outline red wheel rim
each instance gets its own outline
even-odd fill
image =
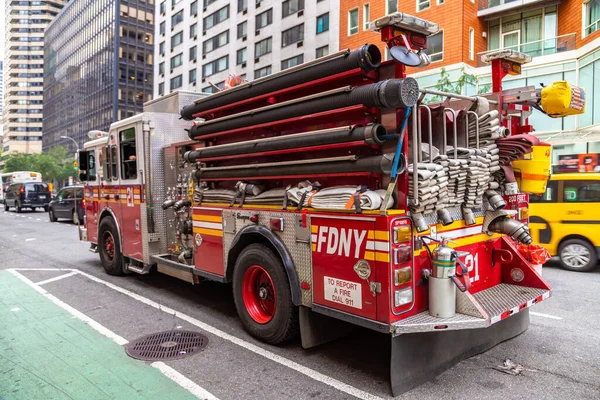
[[[266,324],[273,318],[276,308],[276,292],[271,278],[267,271],[262,267],[257,265],[252,265],[244,274],[242,285],[242,293],[243,299],[246,309],[253,320],[260,324]]]
[[[105,232],[104,235],[104,246],[106,253],[106,254],[110,259],[111,261],[114,257],[115,253],[115,246],[114,239],[111,233],[109,232]]]

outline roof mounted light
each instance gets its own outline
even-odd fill
[[[504,49],[492,52],[482,55],[481,60],[485,63],[489,63],[496,59],[503,59],[507,60],[512,61],[519,64],[523,64],[531,62],[532,60],[531,56],[527,55],[527,54],[508,49]]]
[[[93,139],[97,139],[101,138],[106,137],[108,136],[108,132],[106,132],[98,130],[93,130],[88,132],[88,137],[93,140]]]
[[[426,35],[428,36],[437,33],[439,30],[439,25],[411,15],[400,12],[396,12],[377,19],[370,23],[369,27],[371,31],[378,32],[383,28],[390,26]]]

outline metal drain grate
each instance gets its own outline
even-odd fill
[[[152,361],[177,359],[189,356],[195,354],[202,349],[208,344],[208,338],[204,335],[197,332],[181,330],[174,330],[170,331],[160,332],[148,335],[131,342],[125,346],[126,353],[131,357],[136,359]]]

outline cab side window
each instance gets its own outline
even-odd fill
[[[556,203],[558,195],[558,181],[549,181],[547,185],[546,191],[542,195],[538,195],[530,194],[529,197],[529,203]]]
[[[95,152],[96,151],[92,150],[88,152],[88,163],[87,180],[90,181],[95,181],[96,179],[96,167],[95,156]]]
[[[564,181],[564,200],[566,203],[575,202],[600,202],[600,181],[590,181],[583,180],[579,181]]]
[[[112,179],[117,181],[118,177],[118,173],[117,166],[118,162],[117,147],[113,145],[110,149],[111,154],[110,155],[110,166],[112,173]]]
[[[57,197],[58,200],[61,200],[65,198],[66,189],[61,190],[58,194]]]
[[[119,132],[121,151],[121,178],[124,180],[128,180],[137,179],[137,166],[136,151],[135,128],[133,127]]]

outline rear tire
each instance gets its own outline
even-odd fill
[[[262,341],[272,344],[277,344],[291,339],[297,335],[299,330],[298,313],[298,307],[293,305],[289,280],[279,257],[272,252],[269,248],[261,244],[252,244],[243,250],[236,261],[233,273],[233,288],[234,300],[238,314],[245,329],[253,336]]]
[[[559,248],[560,265],[564,269],[572,271],[587,272],[595,269],[598,261],[596,250],[588,241],[580,239],[569,239],[562,243]]]
[[[55,217],[53,209],[50,209],[48,213],[50,222],[56,222],[57,220],[56,215]]]
[[[98,243],[100,258],[105,271],[110,275],[119,276],[124,274],[123,267],[123,259],[120,246],[118,230],[113,219],[109,217],[107,217],[100,222]]]
[[[49,210],[49,206],[44,206],[43,208],[45,212],[48,212]]]

